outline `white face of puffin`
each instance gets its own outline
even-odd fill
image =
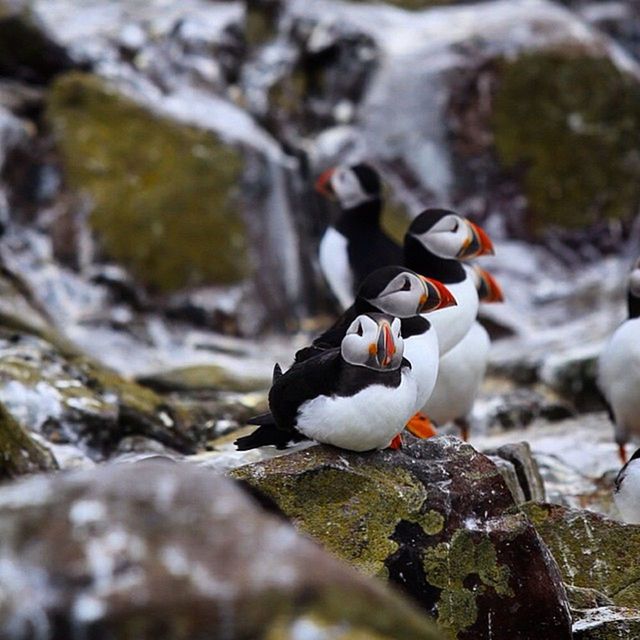
[[[634,267],[629,276],[628,284],[629,292],[635,297],[640,298],[640,259],[635,263]]]
[[[372,305],[384,313],[401,318],[406,318],[414,315],[431,311],[456,304],[455,299],[449,290],[439,281],[423,277],[411,271],[405,271],[395,276],[376,298],[368,300]]]
[[[376,314],[367,315],[363,314],[357,317],[349,327],[341,344],[341,351],[343,359],[352,365],[361,366],[376,370],[386,370],[391,371],[399,368],[403,359],[404,345],[401,335],[401,324],[399,319]]]
[[[487,235],[481,228],[462,217],[455,214],[451,214],[443,217],[425,232],[417,236],[418,240],[429,250],[434,254],[442,258],[463,260],[473,258],[486,253],[493,253],[493,247]]]
[[[332,191],[343,209],[351,209],[363,203],[373,199],[378,196],[366,192],[356,174],[349,166],[338,166],[331,175],[330,182]]]

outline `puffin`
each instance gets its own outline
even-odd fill
[[[440,359],[439,371],[435,387],[427,402],[421,409],[434,423],[440,426],[453,421],[461,432],[461,436],[464,441],[468,440],[469,425],[468,418],[485,375],[490,349],[490,338],[485,328],[476,320],[462,340]],[[475,265],[464,267],[473,278],[480,302],[485,303],[495,303],[504,301],[502,289],[493,276],[487,271]]]
[[[329,226],[321,239],[319,247],[319,263],[324,277],[343,310],[351,305],[356,290],[364,278],[378,267],[403,264],[403,249],[382,230],[380,220],[383,205],[381,180],[376,170],[364,162],[352,165],[341,165],[327,170],[320,175],[315,185],[317,191],[328,198],[337,200],[340,208],[340,214],[335,224]]]
[[[419,412],[433,391],[438,373],[440,351],[437,334],[428,318],[430,313],[455,305],[456,301],[450,291],[441,282],[419,275],[405,267],[389,266],[378,269],[365,278],[357,293],[354,303],[343,314],[330,329],[314,340],[313,344],[297,352],[295,358],[298,363],[327,349],[335,348],[343,338],[347,329],[358,314],[369,312],[381,312],[390,314],[400,319],[406,359],[411,363],[410,377],[414,378],[417,390],[415,410],[406,427],[415,437],[426,438],[436,434],[431,422]]]
[[[357,452],[386,448],[395,443],[413,411],[416,400],[416,380],[410,375],[411,365],[404,356],[404,342],[402,337],[400,320],[387,314],[369,313],[358,315],[348,328],[338,348],[329,349],[293,365],[284,374],[276,364],[269,400],[270,412],[249,421],[260,426],[253,433],[234,441],[239,451],[270,445],[283,449],[290,443],[308,439]]]
[[[447,353],[464,338],[476,320],[479,304],[478,294],[473,275],[463,267],[462,262],[482,255],[494,254],[493,243],[482,228],[456,213],[446,209],[426,209],[413,220],[404,238],[404,265],[419,274],[436,279],[442,283],[451,291],[457,302],[456,306],[433,313],[428,316],[435,328],[438,335],[441,357]]]
[[[629,524],[640,524],[640,449],[637,449],[626,464],[622,467],[615,480],[614,497],[614,501],[619,511],[623,521]]]
[[[597,384],[606,401],[609,415],[614,426],[615,441],[618,445],[620,459],[624,465],[627,461],[626,444],[633,437],[640,437],[640,259],[634,265],[628,278],[627,297],[628,318],[613,334],[604,347],[598,359]]]

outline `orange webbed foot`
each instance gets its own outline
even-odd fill
[[[437,435],[437,430],[429,418],[420,412],[417,412],[410,420],[405,427],[411,434],[420,439],[425,439]]]
[[[402,439],[400,434],[397,434],[391,441],[388,447],[390,449],[396,450],[401,448],[402,446]]]

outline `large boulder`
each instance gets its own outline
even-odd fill
[[[299,535],[287,523],[264,512],[244,492],[227,479],[187,464],[153,462],[117,465],[53,478],[40,477],[0,490],[0,551],[3,561],[0,573],[0,635],[8,640],[32,638],[59,640],[75,637],[171,640],[198,638],[289,640],[305,637],[332,640],[394,640],[437,640],[433,626],[408,604],[373,581],[366,580]]]
[[[227,284],[241,281],[247,272],[244,226],[232,197],[240,176],[241,158],[237,149],[223,143],[212,133],[181,125],[153,114],[93,75],[73,73],[56,80],[48,100],[47,116],[61,152],[64,177],[73,189],[90,198],[92,209],[89,222],[106,256],[126,266],[141,284],[155,292],[166,292],[206,284]]]
[[[300,529],[368,575],[377,575],[399,586],[434,617],[447,637],[463,639],[484,638],[491,629],[492,639],[527,637],[533,625],[544,638],[570,638],[570,622],[566,598],[557,566],[523,513],[513,512],[514,500],[497,467],[486,457],[454,437],[440,437],[413,442],[399,451],[385,451],[358,455],[323,446],[312,447],[290,455],[241,467],[233,473],[278,506]]]

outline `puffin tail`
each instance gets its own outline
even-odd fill
[[[278,449],[284,449],[293,441],[297,442],[306,438],[297,432],[288,431],[278,428],[273,419],[272,415],[269,413],[257,416],[249,421],[250,424],[259,424],[260,426],[252,433],[248,435],[237,439],[234,443],[239,451],[244,451],[265,446],[274,446]]]

